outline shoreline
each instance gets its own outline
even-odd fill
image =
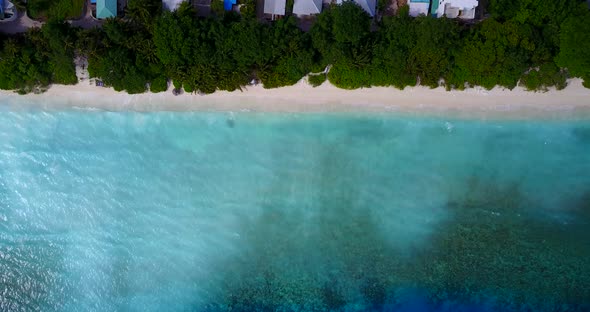
[[[141,112],[160,111],[257,112],[302,113],[355,112],[366,113],[391,113],[407,115],[450,117],[476,119],[590,119],[590,89],[584,88],[580,79],[569,79],[567,88],[559,91],[535,92],[527,91],[520,87],[510,90],[497,87],[489,91],[479,87],[462,90],[447,91],[443,88],[411,87],[401,90],[390,87],[376,87],[353,90],[340,89],[327,82],[315,88],[307,83],[307,77],[293,86],[265,90],[261,85],[245,87],[243,91],[238,90],[233,92],[221,91],[209,95],[183,94],[174,97],[170,88],[167,92],[130,95],[124,92],[117,92],[110,88],[96,87],[91,80],[85,80],[73,86],[53,85],[45,93],[20,95],[12,91],[0,91],[0,106],[12,109],[33,109],[54,110],[85,109],[109,111],[134,111]]]

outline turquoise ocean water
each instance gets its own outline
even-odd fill
[[[0,109],[0,311],[537,311],[587,311],[590,306],[590,121],[475,121],[373,114],[158,113],[16,110]]]

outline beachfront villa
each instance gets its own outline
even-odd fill
[[[409,15],[415,17],[422,15],[426,16],[427,15],[428,15],[430,4],[430,0],[409,0]]]
[[[273,20],[277,17],[286,15],[285,14],[286,8],[286,0],[266,0],[264,3],[264,14],[269,15],[271,20]]]
[[[237,1],[235,0],[224,0],[224,11],[232,11],[232,10],[236,4],[237,6]]]
[[[163,7],[165,10],[172,11],[176,10],[180,5],[181,3],[185,1],[186,0],[163,0]]]
[[[96,6],[95,12],[95,16],[97,19],[101,19],[112,18],[117,16],[117,0],[91,0],[91,4]]]
[[[452,19],[456,18],[468,20],[475,18],[475,11],[478,5],[478,0],[409,0],[408,4],[409,6],[409,15],[415,17],[422,15],[428,15],[429,13],[436,17],[441,17],[445,16]]]
[[[352,1],[358,5],[372,17],[374,17],[376,12],[376,8],[377,0],[335,0],[337,4],[341,4],[345,1]]]
[[[0,0],[0,21],[11,21],[17,18],[16,10],[14,6],[10,1],[6,0]]]
[[[411,0],[407,3],[410,8],[410,16],[416,17],[422,15],[428,15],[428,10],[430,7],[430,0]]]
[[[433,0],[431,8],[431,14],[439,18],[445,16],[452,19],[457,18],[466,20],[475,18],[475,11],[478,5],[478,0]]]
[[[293,14],[297,15],[298,16],[313,15],[321,13],[322,9],[323,1],[321,0],[295,0],[294,3],[293,10]]]

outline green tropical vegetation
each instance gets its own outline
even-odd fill
[[[584,78],[584,85],[590,89],[590,12],[581,10],[580,14],[570,16],[565,20],[561,26],[561,30],[559,38],[560,45],[560,49],[556,59],[558,66],[565,68],[573,75]]]
[[[325,74],[321,74],[317,75],[312,75],[308,76],[308,81],[313,87],[317,87],[321,85],[325,82],[327,78]]]
[[[27,0],[27,12],[30,17],[35,19],[50,20],[62,20],[68,18],[77,18],[82,15],[84,6],[85,0],[59,0],[55,1],[47,0]]]
[[[256,0],[244,0],[239,2],[241,6],[240,7],[240,13],[243,18],[255,18],[256,16]]]
[[[50,83],[67,84],[77,84],[77,78],[75,74],[75,67],[73,62],[76,37],[76,31],[64,22],[49,22],[40,29],[33,29],[21,36],[3,39],[0,55],[0,89],[16,90],[20,93],[39,92],[46,88]]]
[[[242,15],[230,11],[205,18],[197,16],[193,6],[185,2],[175,12],[163,12],[159,0],[129,0],[124,19],[107,19],[101,28],[83,29],[73,28],[62,20],[69,14],[58,14],[40,29],[32,29],[23,34],[2,38],[0,45],[0,88],[25,92],[41,91],[53,83],[76,84],[74,56],[79,55],[87,57],[89,74],[119,91],[134,93],[165,91],[171,79],[176,88],[189,92],[210,93],[220,90],[239,90],[253,79],[259,79],[267,89],[295,84],[310,72],[320,72],[328,65],[333,65],[327,75],[310,76],[310,84],[320,84],[325,76],[333,84],[341,88],[350,89],[375,86],[392,86],[400,89],[417,85],[455,89],[478,86],[489,89],[498,86],[511,89],[519,85],[529,90],[563,89],[568,78],[577,77],[584,79],[585,86],[590,87],[590,13],[584,0],[489,0],[489,17],[475,24],[466,24],[445,18],[421,17],[411,18],[406,7],[402,7],[396,15],[373,20],[357,5],[348,3],[328,8],[318,16],[309,32],[298,29],[296,18],[291,15],[268,24],[255,20],[255,1],[246,0]],[[48,7],[38,6],[37,12],[50,12]],[[41,1],[29,1],[29,10]]]
[[[216,15],[219,16],[223,15],[225,12],[224,6],[224,2],[221,0],[212,0],[210,8],[211,8],[211,12]]]

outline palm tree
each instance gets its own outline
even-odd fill
[[[130,0],[127,5],[126,10],[126,16],[133,22],[137,24],[141,25],[145,27],[151,31],[152,22],[161,12],[162,8],[162,4],[161,0]]]
[[[5,42],[4,47],[4,55],[6,55],[12,58],[19,52],[19,48],[15,39],[14,38],[10,38]]]
[[[151,17],[151,15],[147,6],[141,5],[136,5],[136,1],[133,1],[128,3],[125,14],[130,20],[136,23],[143,24],[143,25],[147,24],[147,23]]]

